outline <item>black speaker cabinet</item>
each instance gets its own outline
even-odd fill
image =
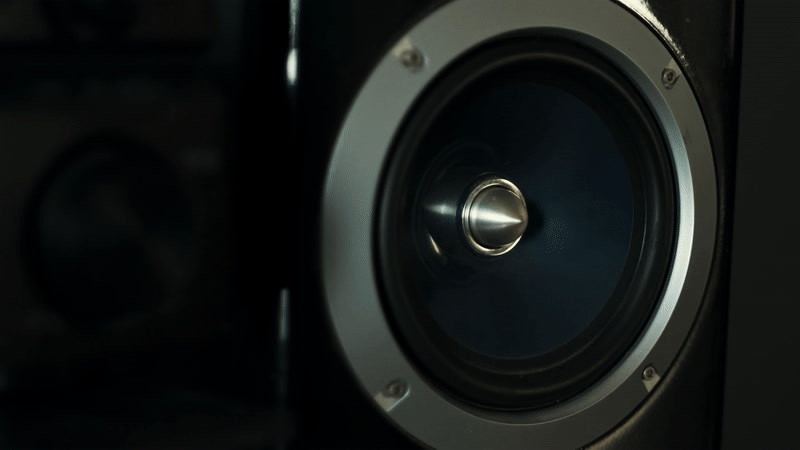
[[[328,447],[547,448],[712,448],[719,445],[725,306],[727,298],[733,148],[738,86],[738,5],[731,0],[695,1],[526,0],[293,2],[293,43],[286,71],[297,106],[298,139],[304,160],[301,241],[304,250],[292,313],[299,446]]]

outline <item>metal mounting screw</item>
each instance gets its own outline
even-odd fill
[[[406,384],[401,381],[394,381],[389,383],[386,388],[386,392],[388,396],[396,398],[400,398],[404,396],[407,392],[407,388]]]
[[[647,366],[644,370],[642,376],[643,380],[651,380],[655,377],[657,373],[654,367],[652,366]]]
[[[418,49],[412,48],[403,51],[400,55],[399,59],[403,66],[411,72],[413,73],[417,72],[421,69],[424,64],[424,56]]]
[[[671,89],[679,78],[679,75],[672,68],[666,68],[662,71],[662,75],[661,79],[663,84],[666,89]]]

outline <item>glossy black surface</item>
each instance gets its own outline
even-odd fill
[[[701,107],[711,142],[718,185],[718,231],[713,265],[705,299],[693,328],[674,364],[659,388],[629,419],[608,435],[595,443],[595,447],[643,448],[653,446],[668,448],[719,448],[723,394],[721,384],[724,374],[724,364],[727,304],[729,290],[734,179],[736,172],[736,147],[738,114],[741,17],[744,2],[740,0],[724,0],[703,2],[660,0],[656,1],[632,0],[619,2],[632,5],[658,20],[660,27],[668,30],[673,44],[685,61],[692,85]]]

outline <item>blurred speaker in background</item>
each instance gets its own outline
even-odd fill
[[[280,188],[279,175],[263,178],[265,171],[285,172],[272,151],[286,143],[284,64],[266,55],[285,55],[288,36],[288,6],[276,2],[195,0],[185,1],[12,0],[0,2],[0,52],[6,68],[0,75],[0,192],[0,295],[0,447],[178,447],[263,448],[281,444],[292,431],[286,415],[276,410],[276,339],[281,269],[264,257],[274,218],[268,210],[255,213],[264,203],[263,191]],[[270,126],[263,126],[263,113],[274,116]],[[284,253],[277,266],[286,266],[291,257]]]

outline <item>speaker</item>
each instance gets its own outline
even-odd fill
[[[288,434],[285,415],[276,411],[275,368],[278,311],[271,308],[280,288],[279,273],[250,271],[245,260],[261,249],[253,237],[265,232],[250,211],[256,193],[251,168],[264,161],[247,147],[260,148],[265,127],[249,112],[269,99],[282,118],[287,104],[262,87],[266,80],[282,94],[283,62],[276,72],[264,54],[285,53],[287,33],[284,9],[248,1],[41,1],[4,1],[0,6],[0,51],[6,63],[0,93],[1,138],[0,201],[4,215],[0,221],[0,295],[0,446],[7,448],[250,448],[278,445]],[[269,130],[279,138],[286,128],[279,124]],[[271,186],[261,179],[258,189]]]
[[[505,0],[490,3],[478,0],[375,2],[349,1],[295,3],[298,45],[289,60],[298,111],[298,140],[304,159],[301,225],[302,259],[295,289],[301,301],[293,315],[296,343],[296,361],[299,445],[322,447],[547,448],[709,448],[719,446],[724,325],[727,296],[731,196],[738,80],[739,5],[732,1],[688,2]]]

